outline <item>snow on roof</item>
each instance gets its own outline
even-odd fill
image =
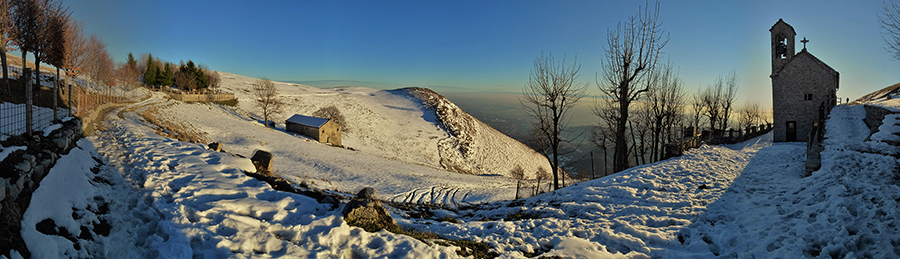
[[[286,120],[286,122],[290,122],[306,126],[318,128],[325,124],[329,120],[322,118],[307,116],[298,114],[296,114]]]

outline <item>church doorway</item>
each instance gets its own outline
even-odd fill
[[[786,124],[786,137],[785,141],[789,142],[793,142],[797,141],[796,121],[787,121]]]

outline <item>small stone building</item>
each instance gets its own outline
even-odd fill
[[[341,141],[341,126],[332,120],[296,114],[285,121],[287,131],[299,133],[323,143],[329,143],[335,146],[342,146]]]
[[[781,142],[805,141],[817,118],[819,106],[823,106],[826,112],[830,111],[836,103],[836,93],[839,81],[839,73],[807,51],[805,38],[801,41],[804,45],[800,52],[795,53],[795,32],[792,26],[780,19],[770,28],[771,38],[772,78],[773,101],[774,141]]]

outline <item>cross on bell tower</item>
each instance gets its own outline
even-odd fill
[[[808,40],[804,37],[801,41],[801,44],[802,42],[804,46],[803,47],[804,51],[806,48],[806,43],[810,41]]]

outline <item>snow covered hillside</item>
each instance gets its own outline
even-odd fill
[[[156,135],[160,131],[140,114],[155,110],[163,121],[191,122],[183,126],[208,133],[203,137],[223,141],[228,153],[248,155],[261,147],[276,154],[276,173],[296,182],[306,182],[324,189],[353,192],[363,187],[376,187],[380,199],[413,203],[387,208],[400,227],[435,233],[442,237],[485,243],[502,258],[534,258],[555,256],[578,258],[900,258],[900,216],[896,212],[900,204],[900,164],[900,96],[867,102],[898,113],[886,115],[874,134],[863,120],[867,110],[861,105],[834,107],[827,121],[821,169],[805,175],[806,143],[772,143],[772,133],[738,144],[700,147],[680,156],[525,199],[513,200],[515,182],[508,178],[453,173],[427,165],[417,165],[364,152],[328,146],[277,130],[267,130],[251,115],[219,106],[173,102],[157,92],[149,99],[107,114],[103,130],[79,142],[79,147],[62,157],[38,188],[21,224],[30,253],[51,258],[73,257],[142,258],[171,257],[231,257],[422,258],[457,258],[456,248],[385,231],[369,233],[345,223],[338,209],[301,195],[274,191],[264,183],[242,174],[240,170],[254,170],[247,159],[208,150],[203,146]],[[371,90],[374,97],[411,99],[402,95]],[[444,209],[427,208],[414,203],[438,203],[470,206],[449,206]],[[441,111],[440,105],[429,102],[426,94],[424,106],[404,106]]]
[[[406,202],[437,203],[452,205],[514,199],[516,181],[506,177],[460,174],[430,166],[409,163],[395,157],[387,158],[382,155],[329,146],[296,134],[284,132],[281,124],[279,130],[267,129],[258,121],[245,114],[243,110],[234,110],[222,106],[205,104],[188,104],[163,98],[163,94],[157,93],[146,101],[125,108],[110,118],[112,123],[137,124],[149,129],[156,129],[155,125],[148,123],[142,114],[155,113],[157,123],[176,125],[186,132],[194,132],[206,141],[222,141],[226,152],[250,157],[255,150],[265,150],[274,153],[274,173],[296,183],[304,182],[317,188],[350,193],[354,193],[365,187],[375,187],[382,199]],[[404,98],[388,93],[380,92],[388,98]],[[437,133],[440,129],[432,124],[432,130]],[[408,152],[409,159],[413,159],[414,153]],[[410,139],[410,143],[420,143]]]
[[[276,86],[287,103],[284,113],[272,118],[280,129],[284,128],[284,120],[294,114],[310,115],[322,108],[334,105],[346,118],[342,140],[344,146],[369,154],[400,161],[462,173],[480,175],[486,174],[508,176],[510,171],[518,165],[525,169],[526,175],[532,179],[540,166],[550,172],[550,165],[543,156],[519,142],[495,130],[466,113],[442,96],[430,90],[419,88],[408,88],[388,91],[357,87],[343,87],[323,89],[297,84],[276,82]],[[239,113],[249,119],[262,120],[260,116],[252,115],[260,113],[253,101],[252,88],[256,78],[227,73],[219,72],[222,79],[221,86],[224,90],[235,93],[239,100]]]

